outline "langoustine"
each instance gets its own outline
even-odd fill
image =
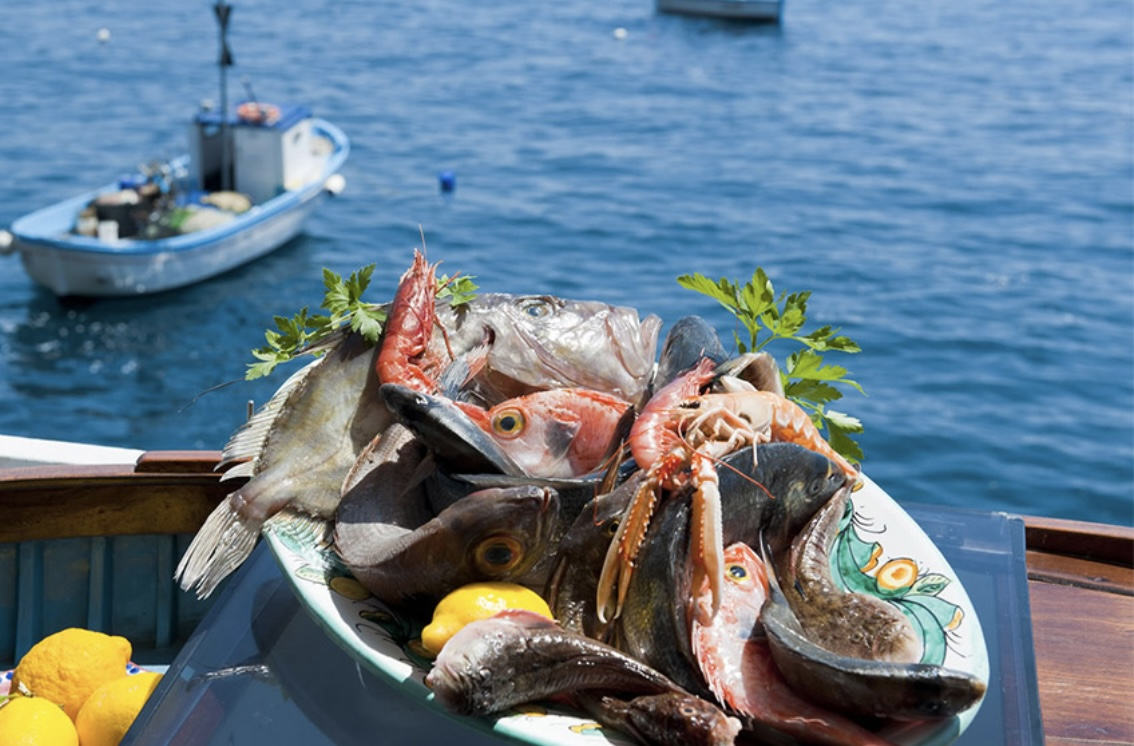
[[[773,392],[759,391],[739,378],[723,377],[726,393],[701,393],[717,377],[713,360],[705,358],[693,369],[679,377],[652,396],[631,429],[630,444],[635,461],[648,475],[638,490],[609,549],[599,582],[598,609],[604,619],[620,614],[637,557],[656,506],[664,491],[675,491],[691,483],[693,507],[692,558],[697,588],[702,577],[709,579],[710,605],[697,608],[710,619],[719,607],[723,575],[722,517],[717,460],[744,447],[775,441],[793,442],[830,458],[850,478],[858,479],[857,469],[829,445],[800,406]]]

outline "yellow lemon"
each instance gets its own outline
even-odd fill
[[[468,623],[480,619],[488,618],[506,609],[523,609],[538,613],[552,620],[553,616],[545,600],[533,591],[521,585],[504,582],[481,582],[467,585],[453,591],[443,598],[435,608],[431,623],[424,628],[421,635],[422,647],[431,654],[437,655],[448,640]]]
[[[14,696],[0,707],[0,744],[7,746],[78,746],[79,741],[75,726],[60,706],[44,699]]]
[[[101,686],[92,693],[80,710],[75,724],[82,746],[117,746],[124,736],[161,679],[161,673],[143,672],[111,681]]]
[[[14,672],[11,687],[12,692],[24,692],[62,706],[69,717],[74,721],[83,703],[91,693],[105,682],[126,676],[126,667],[132,652],[132,646],[126,638],[79,628],[68,628],[44,638],[34,645],[19,662]]]

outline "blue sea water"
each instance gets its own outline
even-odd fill
[[[811,323],[836,325],[861,345],[861,354],[838,356],[869,396],[850,392],[839,407],[862,419],[866,471],[900,502],[938,504],[1130,524],[1134,513],[1134,20],[1127,0],[826,3],[788,0],[782,27],[764,28],[656,14],[651,0],[573,0],[561,3],[352,0],[237,0],[232,20],[230,94],[243,96],[242,78],[263,100],[306,103],[353,138],[345,194],[323,206],[303,237],[269,257],[205,284],[159,296],[65,307],[31,283],[14,257],[0,259],[0,433],[152,449],[219,449],[245,417],[248,400],[264,403],[284,377],[239,382],[274,315],[320,305],[323,266],[344,274],[376,262],[371,300],[387,300],[424,230],[430,258],[474,277],[484,290],[551,293],[636,306],[667,321],[700,313],[731,338],[730,319],[715,303],[675,284],[686,272],[746,281],[760,265],[781,291],[811,290]],[[209,2],[60,1],[6,5],[0,25],[0,223],[183,149],[188,121],[202,98],[217,98],[217,32]],[[442,196],[437,173],[454,172],[457,190]]]

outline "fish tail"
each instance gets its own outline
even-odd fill
[[[252,552],[263,524],[262,519],[244,517],[238,512],[231,495],[214,509],[195,536],[175,571],[174,578],[186,592],[196,587],[196,596],[201,599],[208,597],[225,577],[232,573]]]

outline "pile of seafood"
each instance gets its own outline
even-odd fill
[[[658,351],[661,320],[629,308],[543,296],[483,294],[457,306],[437,301],[436,266],[419,253],[401,278],[378,346],[347,330],[321,344],[323,354],[298,372],[229,440],[220,466],[236,488],[203,525],[176,571],[183,588],[206,596],[250,554],[264,526],[281,514],[300,513],[324,523],[338,558],[378,601],[425,621],[438,601],[453,590],[480,581],[511,581],[539,591],[556,619],[512,610],[468,624],[444,645],[426,680],[437,699],[456,714],[488,717],[532,701],[563,703],[645,744],[788,743],[883,744],[883,724],[949,718],[978,704],[987,686],[980,678],[930,659],[910,617],[884,599],[845,588],[833,579],[834,544],[863,476],[830,447],[802,409],[784,396],[777,365],[766,353],[728,356],[714,329],[696,315],[676,321]]]

